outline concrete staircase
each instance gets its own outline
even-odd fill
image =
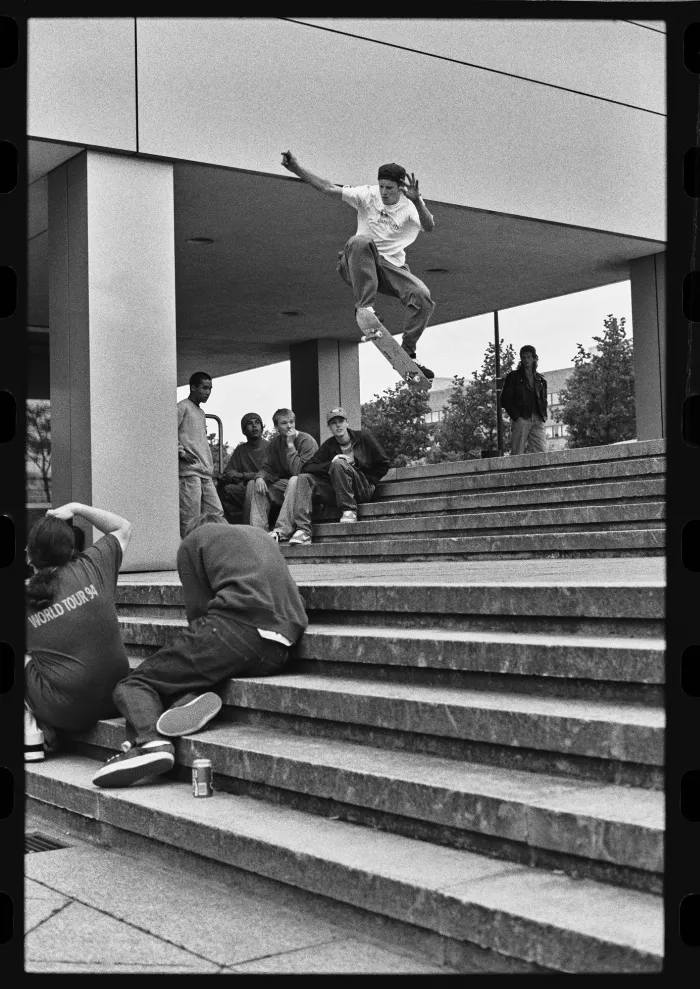
[[[567,511],[663,506],[663,445],[659,442],[395,471],[382,487],[380,502],[363,507],[360,524],[321,523],[317,535],[330,541],[286,550],[312,622],[286,675],[228,681],[222,714],[206,732],[177,741],[177,765],[168,782],[118,791],[100,791],[90,783],[98,760],[113,752],[125,737],[121,720],[105,721],[75,739],[75,753],[26,768],[31,808],[106,842],[138,841],[242,874],[255,874],[317,900],[326,913],[342,910],[362,924],[460,971],[549,972],[649,972],[662,965],[664,589],[663,560],[618,537],[623,533],[655,533],[655,552],[664,532],[647,507],[648,528],[620,527],[556,531],[561,543],[549,553],[502,549],[490,555],[431,553],[418,563],[392,549],[409,541],[410,526],[446,518],[491,518],[498,514],[540,516],[542,504],[567,505]],[[134,665],[185,627],[178,575],[123,575],[119,590],[120,621]],[[193,800],[184,785],[192,760],[211,757],[218,791],[213,800]],[[563,548],[566,537],[586,534],[600,536],[596,553]],[[356,538],[357,529],[394,523],[404,527],[387,539]],[[338,549],[329,562],[319,550]]]

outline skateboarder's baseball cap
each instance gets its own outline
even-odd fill
[[[378,172],[378,180],[385,179],[398,183],[404,182],[406,175],[406,169],[395,163],[388,163],[379,167]]]
[[[341,407],[335,407],[337,408],[330,409],[327,414],[327,423],[329,423],[332,419],[337,417],[339,418],[348,419],[345,410]]]

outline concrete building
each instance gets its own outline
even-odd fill
[[[437,324],[631,278],[639,439],[664,436],[665,43],[662,23],[652,30],[630,21],[286,19],[33,18],[32,19],[29,24],[28,81],[30,397],[46,397],[50,366],[54,501],[88,501],[141,521],[125,561],[126,570],[170,569],[179,543],[174,389],[203,365],[219,376],[290,359],[292,400],[301,428],[325,438],[321,409],[340,403],[359,416],[358,336],[349,291],[335,273],[336,253],[355,229],[355,215],[342,204],[328,203],[281,168],[280,151],[290,148],[315,172],[343,184],[375,182],[377,164],[396,159],[417,174],[438,228],[432,237],[419,237],[410,254],[411,269],[430,280]]]

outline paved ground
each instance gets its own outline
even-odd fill
[[[45,823],[27,819],[26,831],[37,830],[71,843],[71,848],[27,854],[25,861],[25,971],[29,973],[69,973],[218,974],[257,973],[452,974],[452,970],[403,953],[384,943],[372,941],[334,923],[321,921],[302,906],[295,910],[277,903],[271,896],[254,896],[225,883],[216,884],[144,859],[89,844],[47,829]]]
[[[458,561],[424,561],[400,563],[370,563],[290,564],[291,574],[300,582],[342,581],[351,583],[357,581],[365,584],[434,582],[440,583],[511,584],[555,584],[559,586],[589,584],[600,586],[633,585],[647,584],[663,586],[665,582],[665,559],[661,557],[644,557],[622,558],[607,558]],[[143,582],[164,583],[180,583],[176,571],[141,573],[121,573],[119,583]]]

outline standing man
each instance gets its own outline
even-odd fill
[[[345,411],[341,406],[328,411],[327,420],[333,435],[325,441],[289,486],[273,535],[279,541],[289,540],[290,544],[306,545],[312,542],[311,514],[313,501],[339,507],[342,511],[340,522],[357,523],[357,504],[371,501],[377,484],[389,469],[389,458],[368,429],[350,430]]]
[[[269,521],[272,505],[282,506],[289,480],[298,475],[306,463],[318,449],[318,444],[310,434],[295,430],[295,413],[291,409],[281,408],[274,413],[273,421],[278,433],[269,442],[264,463],[255,479],[251,505],[250,525],[269,533]]]
[[[544,423],[547,417],[547,381],[537,370],[538,359],[535,348],[529,344],[520,348],[520,361],[517,367],[506,376],[501,396],[501,404],[512,421],[511,455],[546,452],[547,446]]]
[[[259,414],[250,412],[241,418],[241,429],[247,440],[235,448],[221,476],[218,489],[225,515],[243,512],[242,524],[249,524],[252,493],[255,479],[264,462],[269,441],[263,438],[263,423]]]
[[[223,509],[213,481],[213,460],[207,436],[206,417],[200,405],[207,402],[212,390],[212,380],[209,374],[200,371],[193,374],[189,379],[190,395],[177,404],[178,422],[179,493],[180,507],[180,534],[182,538],[189,520],[205,512],[223,515]]]
[[[404,327],[402,347],[415,362],[416,344],[426,327],[435,307],[426,285],[412,273],[405,261],[405,250],[416,238],[421,230],[431,232],[435,227],[434,219],[420,196],[418,182],[413,173],[408,178],[405,168],[395,163],[383,164],[378,171],[378,185],[353,187],[336,185],[315,175],[300,165],[291,151],[282,152],[282,165],[321,193],[338,198],[358,212],[357,234],[349,239],[339,257],[337,269],[342,278],[352,287],[356,311],[356,320],[363,334],[371,337],[381,331],[381,324],[374,310],[374,303],[377,292],[398,298],[408,311]],[[434,378],[434,372],[418,363],[419,368],[427,378]]]
[[[308,624],[303,601],[280,551],[268,535],[245,526],[229,526],[221,515],[204,514],[192,520],[176,555],[189,627],[170,645],[165,646],[118,683],[113,693],[114,702],[126,720],[127,738],[120,753],[108,760],[92,779],[100,787],[124,787],[152,775],[167,772],[174,764],[174,746],[168,739],[198,732],[219,712],[222,702],[218,692],[230,677],[278,675],[287,662],[290,647],[298,641]]]

